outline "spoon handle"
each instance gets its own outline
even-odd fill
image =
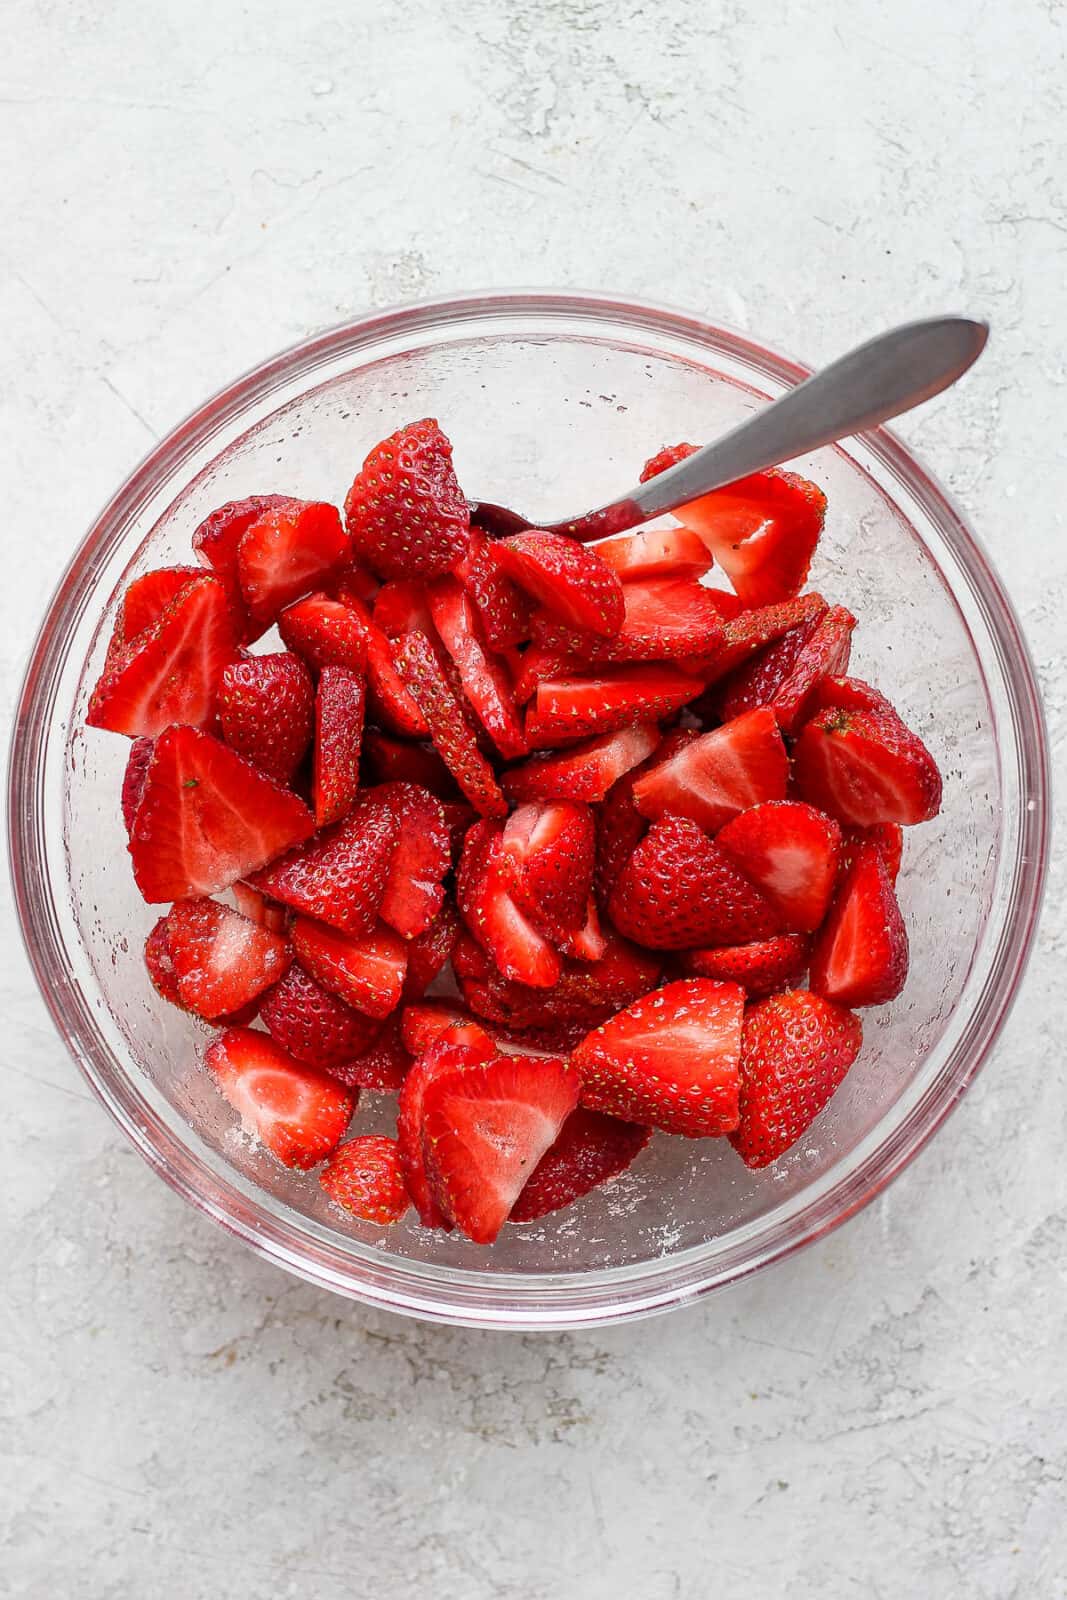
[[[584,540],[628,528],[759,470],[763,470],[906,412],[950,386],[971,366],[986,345],[988,324],[957,315],[903,324],[855,348],[780,397],[726,435],[608,505],[576,521],[555,526]]]

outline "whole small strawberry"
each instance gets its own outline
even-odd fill
[[[385,578],[428,578],[447,572],[465,556],[470,538],[469,509],[453,471],[451,446],[435,419],[427,418],[402,428],[371,450],[345,498],[345,515],[354,557]]]
[[[223,736],[229,746],[276,780],[287,785],[308,747],[314,726],[314,691],[309,670],[301,659],[288,651],[252,657],[232,663],[222,673],[218,693],[218,710]]]

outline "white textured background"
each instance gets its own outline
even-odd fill
[[[5,0],[0,91],[3,304],[1,669],[7,718],[34,623],[87,521],[152,440],[226,379],[311,329],[408,296],[522,283],[616,288],[709,313],[815,362],[907,314],[960,308],[992,316],[995,342],[972,377],[901,428],[967,507],[1020,608],[1043,679],[1055,758],[1064,776],[1067,563],[1064,521],[1067,274],[1066,10],[1060,0],[750,0],[182,0]],[[1062,1600],[1067,1591],[1064,1485],[1067,1219],[1063,872],[1057,869],[1027,987],[987,1071],[930,1149],[877,1205],[802,1257],[694,1310],[607,1333],[516,1338],[437,1329],[367,1312],[287,1280],[182,1205],[123,1144],[62,1053],[31,982],[5,902],[1,983],[0,1594],[66,1600],[376,1596],[383,1600],[691,1600],[707,1596]]]

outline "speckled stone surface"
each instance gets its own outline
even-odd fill
[[[989,314],[995,341],[968,383],[901,427],[961,500],[999,564],[1023,618],[1044,684],[1055,763],[1067,778],[1064,298],[1067,238],[1063,5],[800,0],[757,6],[718,0],[265,0],[264,4],[8,0],[0,84],[4,348],[0,394],[5,523],[0,662],[8,721],[32,626],[89,518],[152,440],[230,376],[315,327],[412,295],[521,283],[618,288],[716,316],[816,362],[903,315],[952,308]],[[1067,1205],[1063,870],[1057,863],[1027,987],[983,1076],[930,1148],[878,1203],[815,1248],[727,1294],[666,1319],[578,1336],[497,1336],[418,1325],[331,1299],[264,1265],[170,1194],[122,1141],[63,1054],[24,963],[4,897],[0,1153],[4,1278],[0,1309],[0,1595],[69,1600],[435,1596],[437,1600],[701,1600],[707,1595],[1043,1600],[1067,1595],[1064,1492]]]

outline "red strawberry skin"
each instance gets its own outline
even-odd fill
[[[502,836],[502,850],[513,882],[513,898],[548,938],[557,942],[580,929],[587,915],[595,859],[596,831],[591,809],[572,802],[531,802],[517,808],[509,817]]]
[[[425,1164],[422,1139],[424,1098],[429,1085],[440,1075],[476,1067],[497,1057],[498,1052],[489,1037],[474,1024],[457,1029],[446,1028],[434,1043],[418,1056],[398,1095],[397,1132],[401,1165],[406,1185],[424,1226],[450,1229],[453,1225],[441,1210],[432,1194]]]
[[[347,1005],[313,978],[301,965],[294,963],[263,1002],[260,1015],[268,1030],[279,1045],[298,1060],[332,1073],[360,1056],[369,1048],[380,1026],[379,1022]]]
[[[406,971],[406,955],[403,943],[391,930],[380,924],[369,933],[355,937],[299,916],[292,927],[293,947],[302,966],[318,981],[349,1005],[375,1018],[386,1018],[397,1006],[401,998]]]
[[[349,1086],[379,1094],[391,1094],[399,1091],[414,1061],[401,1040],[399,1013],[394,1013],[380,1027],[374,1038],[361,1055],[334,1069],[334,1074]]]
[[[527,713],[526,736],[532,750],[606,733],[671,715],[702,692],[702,681],[672,666],[642,665],[607,669],[574,679],[552,681],[538,685],[533,706]]]
[[[696,452],[699,447],[690,443],[683,442],[670,446],[664,446],[645,462],[640,475],[640,482],[644,483],[675,466]]]
[[[595,802],[602,800],[620,777],[647,759],[660,742],[660,733],[653,723],[642,723],[581,743],[561,754],[552,753],[532,759],[523,765],[510,769],[502,779],[503,791],[512,804],[537,799]]]
[[[348,540],[335,507],[325,503],[289,500],[266,509],[243,533],[238,548],[238,579],[252,621],[264,626],[275,620],[283,609],[320,585],[346,562],[349,553]]]
[[[146,941],[144,953],[145,965],[152,983],[158,994],[169,1003],[179,1007],[183,1006],[177,979],[170,953],[167,918],[162,916],[152,928]]]
[[[811,941],[808,936],[800,934],[781,934],[768,939],[737,946],[725,946],[684,952],[682,958],[683,967],[689,974],[740,984],[750,998],[758,998],[799,984],[808,968]]]
[[[712,591],[690,578],[664,577],[627,582],[623,587],[624,615],[619,630],[607,639],[566,626],[549,617],[537,618],[534,625],[535,638],[543,646],[595,663],[670,660],[686,661],[695,658],[714,657],[724,641],[724,627]]]
[[[285,608],[278,618],[279,632],[288,649],[303,658],[312,669],[319,671],[328,666],[341,666],[357,673],[363,673],[367,655],[367,632],[357,612],[351,607],[322,593],[315,593]]]
[[[839,1005],[853,1009],[886,1003],[899,996],[907,978],[909,951],[906,928],[881,851],[875,841],[861,843],[839,890],[812,952],[810,984],[812,991]]]
[[[561,1060],[512,1056],[460,1071],[445,1072],[432,1080],[423,1094],[423,1154],[431,1192],[442,1212],[475,1243],[493,1243],[528,1177],[559,1134],[560,1129],[577,1104],[579,1085],[577,1075]]]
[[[391,864],[397,848],[399,831],[395,815],[385,803],[377,802],[363,805],[310,843],[283,856],[271,866],[250,876],[253,887],[302,913],[357,937],[368,934],[374,927]]]
[[[470,727],[442,669],[431,641],[423,634],[414,632],[397,641],[394,650],[395,665],[404,683],[425,718],[433,743],[464,794],[477,811],[486,816],[503,816],[508,808],[491,767],[479,750]]]
[[[844,672],[849,662],[851,646],[851,634],[856,625],[856,618],[845,607],[833,606],[828,610],[799,651],[792,669],[775,693],[773,704],[780,725],[786,734],[794,735],[806,718],[812,698],[822,680],[828,675]]]
[[[912,824],[933,818],[941,808],[942,780],[935,761],[923,742],[895,714],[829,709],[819,712],[803,729],[794,748],[794,772],[800,796],[847,824],[869,826],[885,823]]]
[[[634,784],[634,802],[639,812],[653,820],[668,813],[688,817],[713,833],[738,813],[762,802],[785,799],[788,780],[788,758],[773,711],[765,707],[747,713],[689,743],[662,762],[658,762]]]
[[[329,1159],[320,1176],[320,1183],[331,1200],[345,1211],[366,1221],[389,1225],[399,1220],[411,1205],[403,1179],[397,1142],[383,1135],[360,1135],[339,1147]]]
[[[652,949],[685,949],[717,944],[737,944],[765,938],[779,931],[780,915],[696,824],[688,819],[666,816],[655,823],[622,870],[609,900],[609,914],[620,933]]]
[[[561,622],[604,638],[619,633],[625,610],[623,592],[618,576],[592,549],[562,535],[532,529],[497,543],[492,549],[499,568]]]
[[[308,667],[295,655],[284,652],[246,657],[227,666],[221,676],[218,694],[219,721],[227,744],[281,784],[289,784],[311,741],[314,710],[314,691]]]
[[[123,595],[108,652],[109,659],[113,659],[136,638],[154,624],[170,602],[193,580],[204,576],[202,567],[180,566],[171,568],[155,569],[142,574],[131,582]]]
[[[716,835],[715,844],[776,907],[786,930],[799,933],[812,932],[820,926],[828,908],[838,874],[841,831],[834,819],[801,801],[776,801],[753,807],[733,819]]]
[[[722,721],[727,721],[759,707],[772,704],[778,691],[789,677],[804,646],[816,630],[821,619],[820,614],[814,614],[769,644],[731,673],[719,690]],[[823,603],[822,616],[829,609]]]
[[[757,1170],[777,1160],[803,1136],[843,1080],[858,1053],[862,1039],[862,1024],[852,1013],[808,991],[794,990],[759,1001],[747,1008],[742,1032],[740,1121],[730,1140],[747,1166]]]
[[[680,521],[703,539],[722,566],[738,594],[747,606],[765,605],[795,596],[803,586],[824,522],[827,498],[817,486],[792,472],[774,469],[757,473],[687,504],[677,514]]]
[[[414,783],[444,801],[457,800],[459,791],[451,774],[436,751],[430,746],[393,738],[373,728],[366,728],[363,742],[363,763],[370,778],[376,783],[395,781]]]
[[[744,991],[736,984],[691,977],[671,983],[641,999],[594,1030],[574,1052],[573,1063],[582,1077],[582,1105],[688,1137],[710,1137],[730,1132],[739,1122],[739,1077]]]
[[[197,527],[192,537],[193,547],[200,561],[226,577],[237,580],[239,544],[248,528],[267,512],[284,508],[292,503],[288,497],[280,495],[250,497],[226,503],[214,511]]]
[[[506,668],[490,653],[472,602],[455,578],[446,576],[434,581],[429,590],[429,601],[434,625],[458,672],[466,698],[499,752],[507,760],[527,755],[528,748]]]
[[[567,1206],[625,1170],[648,1143],[651,1135],[648,1128],[579,1106],[565,1121],[556,1140],[536,1166],[511,1210],[509,1221],[513,1223],[531,1222]]]
[[[261,1140],[285,1166],[307,1171],[329,1155],[344,1136],[357,1098],[331,1077],[295,1060],[264,1033],[234,1026],[218,1036],[206,1053],[205,1062],[220,1091],[241,1117],[244,1126]]]
[[[129,847],[138,888],[148,903],[166,902],[220,891],[309,837],[314,829],[313,818],[302,802],[217,740],[191,727],[168,728],[156,741],[135,820]]]
[[[480,618],[488,644],[494,650],[503,651],[514,647],[528,637],[532,607],[528,597],[498,568],[491,545],[477,529],[472,529],[470,542],[466,556],[456,569],[457,575],[470,596]]]
[[[155,744],[150,738],[142,737],[135,740],[131,746],[123,779],[121,798],[122,815],[128,836],[132,835],[133,826],[143,793],[148,770]]]
[[[868,840],[876,844],[883,858],[891,883],[896,884],[902,863],[903,845],[903,829],[898,823],[875,824],[869,828],[847,827],[843,829],[839,869],[842,873],[850,866],[858,847]]]
[[[561,957],[518,906],[511,892],[514,868],[510,857],[504,855],[501,825],[484,820],[469,830],[457,874],[457,905],[469,931],[505,978],[528,986],[549,989],[558,981],[562,968]]]
[[[812,693],[808,706],[809,715],[814,716],[817,712],[830,708],[846,711],[864,711],[899,715],[889,700],[879,690],[862,680],[854,677],[831,674],[821,678]]]
[[[450,867],[450,841],[443,806],[436,796],[415,783],[392,782],[366,792],[360,803],[386,804],[398,823],[398,841],[379,909],[380,917],[405,939],[413,940],[427,931],[440,910],[444,899],[443,881]]]
[[[429,578],[450,570],[465,556],[470,538],[470,511],[454,474],[451,445],[434,418],[427,418],[402,428],[371,450],[345,498],[345,516],[354,556],[382,578]]]
[[[214,717],[218,679],[224,667],[236,657],[239,645],[238,628],[226,589],[218,578],[206,573],[191,580],[164,608],[153,625],[133,639],[106,667],[93,692],[85,719],[88,725],[135,737],[154,737],[173,724],[204,725]]]
[[[204,897],[175,903],[166,919],[168,947],[181,1005],[209,1021],[224,1018],[248,1005],[282,978],[293,956],[287,940],[260,927],[233,910]]]
[[[365,707],[365,689],[362,674],[344,666],[322,667],[314,703],[314,743],[312,793],[316,825],[321,828],[338,821],[350,811],[359,789],[359,767]]]

